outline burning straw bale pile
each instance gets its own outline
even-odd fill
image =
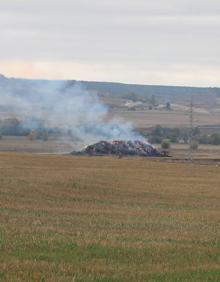
[[[151,145],[151,144],[139,141],[140,140],[132,141],[122,141],[116,140],[111,142],[105,141],[101,141],[92,145],[87,146],[86,148],[79,152],[72,152],[72,154],[83,155],[97,156],[106,155],[129,156],[153,156],[151,157],[161,156],[160,152]]]

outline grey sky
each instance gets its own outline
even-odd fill
[[[99,80],[151,84],[158,84],[220,86],[220,0],[187,0],[183,1],[177,0],[126,0],[16,0],[0,0],[0,73],[10,76],[48,78],[68,78],[86,80]]]

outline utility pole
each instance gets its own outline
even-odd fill
[[[194,124],[194,119],[193,104],[193,100],[191,95],[190,107],[189,116],[189,123],[190,121],[189,128],[190,126],[189,131],[189,159],[192,161],[193,160],[192,147],[193,132]]]

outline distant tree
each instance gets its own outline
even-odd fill
[[[187,144],[188,144],[188,138],[189,140],[188,136],[184,135],[183,138],[184,143]]]
[[[132,92],[129,93],[123,96],[123,98],[134,101],[134,102],[138,101],[138,95],[136,93]]]
[[[33,132],[32,130],[28,136],[29,140],[40,140],[47,141],[48,139],[48,131],[46,130],[33,130]]]
[[[32,141],[38,139],[38,134],[37,130],[34,130],[30,132],[28,136],[28,139]]]
[[[197,140],[192,140],[190,146],[191,149],[193,150],[197,150],[199,146],[199,144]]]
[[[180,133],[181,133],[179,128],[172,128],[174,129],[170,129],[169,137],[168,135],[167,138],[168,138],[172,141],[170,142],[178,142],[180,138]]]
[[[150,143],[156,144],[160,144],[163,138],[163,128],[159,125],[155,127],[152,130],[148,139]]]
[[[210,142],[211,144],[216,145],[220,145],[220,134],[219,133],[215,133],[211,135],[210,140],[211,138]]]
[[[48,139],[48,131],[47,130],[43,130],[41,133],[41,138],[43,141],[47,141]]]
[[[199,137],[201,134],[199,127],[195,127],[194,129],[193,127],[193,133],[192,131],[193,137]]]
[[[167,102],[166,105],[166,109],[167,111],[171,111],[171,109],[172,111],[170,102]]]
[[[162,138],[158,136],[150,136],[148,139],[149,142],[153,144],[160,144],[162,142]]]
[[[170,141],[167,139],[163,139],[161,143],[161,148],[164,150],[169,150],[171,146]]]
[[[16,118],[8,118],[4,120],[1,123],[1,130],[2,134],[6,135],[10,135],[15,136],[20,134],[21,125],[20,121]]]
[[[199,136],[198,141],[200,144],[209,144],[210,142],[210,137],[206,134],[202,134],[204,135]]]
[[[0,129],[1,135],[8,136],[24,136],[28,135],[29,131],[28,129],[24,127],[22,121],[16,118],[9,118],[1,120],[0,121]]]
[[[150,101],[151,106],[154,108],[158,106],[158,103],[156,99],[155,95],[152,95]]]
[[[160,136],[160,138],[163,134],[163,128],[159,125],[158,125],[154,127],[151,133],[153,136]]]

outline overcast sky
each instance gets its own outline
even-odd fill
[[[114,81],[148,84],[220,86],[220,0],[90,0],[0,0],[0,73],[7,76],[36,78]]]

